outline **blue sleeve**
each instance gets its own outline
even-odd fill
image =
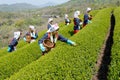
[[[43,43],[43,39],[44,40],[48,38],[48,33],[44,34],[44,35],[38,42],[38,44]]]
[[[38,36],[38,35],[35,31],[35,34],[31,33],[32,34],[31,37],[32,39],[36,39]]]
[[[88,14],[85,14],[84,16],[84,20],[88,20],[89,18]]]
[[[77,18],[76,23],[77,26],[80,26],[80,19]]]
[[[34,38],[35,39],[39,38],[38,37],[38,33],[36,31]]]
[[[66,18],[65,21],[66,24],[68,22]]]
[[[85,14],[84,17],[84,23],[87,23],[89,18],[88,14]]]
[[[79,18],[75,18],[75,20],[76,26],[80,26],[80,19]]]
[[[69,19],[65,19],[65,22],[68,23],[71,21]]]
[[[48,30],[51,26],[52,25],[48,24],[47,28]]]
[[[58,36],[58,40],[59,40],[63,42],[67,42],[68,39],[64,38],[63,36],[59,34]]]
[[[12,46],[16,46],[18,43],[18,42],[15,38],[11,41],[10,45]]]

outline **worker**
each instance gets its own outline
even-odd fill
[[[10,52],[17,50],[16,49],[16,47],[20,38],[22,33],[19,31],[15,32],[14,33],[14,37],[9,43],[7,51]]]
[[[65,25],[69,25],[71,22],[72,21],[68,18],[68,14],[65,14]]]
[[[59,26],[57,24],[53,24],[55,25],[52,25],[51,29],[50,27],[49,30],[47,32],[38,42],[39,45],[43,55],[45,55],[43,54],[47,52],[47,49],[43,43],[44,40],[49,39],[52,43],[56,44],[57,40],[59,40],[63,42],[65,42],[71,45],[75,46],[76,44],[76,43],[68,39],[63,37],[62,35],[58,34]]]
[[[29,43],[31,43],[35,41],[38,37],[38,35],[36,31],[34,26],[30,25],[29,27],[29,31],[25,34],[24,39],[23,37],[24,41],[25,41]]]
[[[81,29],[82,21],[79,17],[80,15],[80,11],[76,11],[74,14],[74,21],[73,19],[74,23],[74,35],[76,33]]]
[[[91,23],[92,17],[92,15],[88,14],[91,12],[91,8],[89,7],[88,7],[85,14],[84,15],[84,20],[83,27],[84,27],[89,23]]]

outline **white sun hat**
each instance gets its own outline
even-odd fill
[[[55,24],[51,26],[47,32],[53,32],[59,29],[59,28],[58,24]]]
[[[49,24],[52,20],[53,22],[53,18],[49,18],[48,21]]]
[[[89,12],[87,11],[91,11],[91,8],[89,6],[86,11]]]
[[[14,38],[18,39],[19,38],[21,33],[19,32],[21,31],[16,31],[18,32],[14,32]]]
[[[76,14],[80,15],[80,11],[76,11]]]
[[[35,27],[31,25],[28,27],[33,30],[35,29]]]
[[[68,14],[65,14],[65,19],[68,18]]]
[[[74,18],[78,18],[80,14],[80,11],[75,11],[74,16]]]

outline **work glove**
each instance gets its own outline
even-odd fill
[[[78,27],[80,31],[80,26],[78,26]]]
[[[78,23],[80,24],[80,26],[84,23],[82,22]]]
[[[67,40],[67,43],[71,45],[76,46],[76,43],[70,40]]]
[[[16,51],[16,46],[14,46],[14,50]]]
[[[69,25],[69,23],[66,24]]]
[[[92,21],[90,20],[88,20],[88,23],[92,23]]]
[[[35,33],[31,33],[31,37],[36,38],[36,37]]]
[[[11,47],[8,47],[7,51],[10,52],[11,52]]]
[[[26,41],[26,38],[24,36],[23,40]]]
[[[45,52],[46,49],[42,43],[38,45],[41,47],[39,48],[43,51],[41,52]]]

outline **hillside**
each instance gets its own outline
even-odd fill
[[[94,17],[91,24],[88,25],[75,35],[71,36],[71,32],[73,27],[73,22],[71,25],[67,26],[65,26],[63,22],[61,22],[60,27],[60,33],[61,33],[66,37],[74,41],[78,44],[76,47],[74,47],[58,41],[57,46],[47,54],[45,56],[41,56],[41,52],[39,49],[39,47],[37,41],[35,43],[28,45],[30,44],[25,44],[22,40],[18,46],[18,50],[10,54],[7,54],[6,49],[6,48],[0,50],[0,60],[0,79],[12,80],[18,80],[16,79],[24,80],[28,79],[29,80],[34,80],[38,79],[43,80],[50,80],[48,79],[55,80],[63,80],[61,79],[71,80],[75,79],[76,80],[90,80],[94,74],[98,71],[98,67],[97,69],[95,69],[95,65],[97,60],[97,58],[100,54],[103,44],[104,43],[106,38],[106,35],[109,31],[110,21],[110,17],[111,11],[115,8],[107,8],[103,9],[95,11],[93,9],[93,17]],[[118,57],[119,53],[119,48],[115,48],[118,47],[119,47],[119,45],[115,45],[119,43],[119,24],[116,23],[117,28],[115,30],[114,44],[112,54],[114,54],[114,56],[112,56],[114,62],[112,62],[113,66],[110,66],[111,74],[110,72],[108,77],[112,79],[110,80],[119,79],[119,72],[116,71],[117,73],[113,75],[114,71],[114,66],[117,71],[118,69],[116,65],[118,65],[114,63],[119,61],[118,60],[116,57]],[[115,10],[115,16],[118,16],[117,21],[118,23],[119,21],[119,15],[116,15],[120,12],[116,12],[119,10]],[[39,38],[41,38],[45,32],[44,31],[39,33]],[[108,58],[110,56],[106,55],[108,60]],[[111,51],[110,53],[108,52],[107,54],[111,54]],[[107,76],[103,75],[103,78]],[[35,16],[31,18],[36,18]],[[116,53],[115,55],[116,51],[118,51],[117,54]],[[113,76],[116,75],[117,75],[117,77]],[[37,22],[35,21],[33,20],[33,22]],[[83,15],[79,16],[82,17]],[[110,46],[112,45],[107,44]],[[104,64],[107,65],[108,67],[108,64]],[[30,18],[27,19],[30,20]]]
[[[0,47],[6,47],[4,48],[0,48],[0,80],[119,80],[120,78],[120,61],[119,63],[120,55],[120,49],[119,51],[120,43],[120,26],[119,28],[120,22],[119,20],[120,16],[120,7],[115,7],[120,5],[118,0],[72,0],[62,5],[61,5],[42,8],[40,9],[33,9],[28,11],[8,12],[0,12]],[[52,14],[56,23],[57,22],[58,23],[60,27],[59,32],[61,34],[65,37],[77,43],[77,46],[72,46],[66,43],[60,42],[62,41],[57,41],[55,48],[52,49],[49,53],[44,55],[44,56],[40,53],[42,53],[38,44],[38,40],[39,39],[43,36],[46,31],[47,20]],[[9,39],[13,36],[13,32],[17,30],[21,30],[24,36],[24,34],[28,29],[29,24],[30,25],[34,25],[38,31],[39,36],[37,40],[33,43],[29,44],[25,43],[22,38],[17,46],[17,50],[11,53],[7,53],[7,43]],[[64,14],[67,13],[70,15],[70,19],[73,20],[73,14],[75,10],[80,10],[81,12],[80,18],[83,19],[83,15],[87,7],[91,7],[93,9],[90,13],[93,17],[92,22],[85,27],[80,30],[77,34],[73,35],[73,26],[74,26],[73,22],[68,26],[67,27],[64,23]],[[59,18],[55,18],[54,15],[59,15]],[[18,5],[14,5],[14,6],[18,7],[20,6]],[[49,15],[45,18],[44,15]]]
[[[101,9],[101,8],[105,8],[105,7],[113,7],[113,6],[119,6],[120,5],[120,1],[119,0],[70,0],[70,1],[64,4],[61,5],[64,6],[64,8],[68,9],[68,11],[69,11],[69,9],[73,9],[73,10],[79,10],[80,8],[81,12],[85,12],[86,9],[86,7],[90,6],[89,7],[92,7],[92,9],[94,10],[94,9]],[[69,12],[68,13],[69,13]]]
[[[6,4],[0,5],[0,11],[5,12],[19,11],[28,10],[39,8],[38,6],[34,6],[30,4],[24,3],[15,3],[17,4],[12,4],[10,5]]]
[[[3,76],[0,76],[1,79],[8,77],[16,72],[21,68],[29,64],[33,61],[36,61],[41,55],[40,53],[42,52],[39,50],[39,46],[35,44],[37,44],[37,40],[34,44],[29,45],[21,46],[21,48],[11,54],[6,54],[6,57],[4,54],[4,56],[0,58],[1,59],[0,63],[1,61],[0,68],[1,68],[0,72],[2,72],[1,75]],[[60,24],[61,26],[60,33],[61,33],[66,37],[68,38],[72,36],[69,34],[68,34],[71,30],[73,26],[73,24],[72,24],[69,26],[70,28],[64,26],[64,23]],[[40,32],[39,35],[40,33],[39,37],[40,37],[42,36],[44,32]],[[59,44],[59,41],[57,46],[59,47],[61,44]],[[25,43],[23,42],[21,43],[19,44],[21,45],[23,43]],[[6,64],[6,63],[3,62],[7,62],[7,66]],[[24,58],[23,60],[23,56],[24,54]],[[9,68],[5,68],[6,67],[8,67],[9,66]],[[4,70],[2,70],[3,68],[4,67]],[[96,13],[92,14],[95,15],[95,14]],[[15,63],[13,64],[12,64],[11,63]],[[6,72],[3,71],[5,70]],[[6,74],[8,75],[3,75]],[[63,45],[65,45],[64,43]],[[33,47],[34,45],[34,49]],[[10,64],[12,65],[10,66]],[[6,66],[4,66],[5,64]]]
[[[0,47],[4,47],[7,46],[8,42],[12,36],[13,35],[9,35],[9,34],[13,34],[13,32],[17,30],[22,30],[23,32],[24,35],[25,31],[27,31],[29,25],[34,25],[37,29],[39,31],[46,29],[47,21],[50,16],[55,17],[53,16],[58,16],[60,17],[54,20],[59,23],[60,21],[64,22],[64,14],[67,13],[71,19],[72,17],[73,19],[73,14],[75,10],[80,10],[83,15],[84,13],[85,12],[87,7],[91,7],[93,10],[97,9],[101,9],[105,7],[115,6],[117,5],[118,7],[119,3],[117,0],[104,0],[106,1],[102,0],[71,0],[67,2],[66,3],[54,6],[44,7],[46,8],[39,8],[41,9],[37,8],[36,10],[36,6],[35,6],[28,4],[20,4],[6,5],[2,5],[5,7],[0,7],[2,10],[11,11],[12,9],[12,12],[0,12],[0,29],[1,27],[0,32]],[[15,8],[17,10],[23,10],[21,11],[13,12]],[[19,7],[22,5],[24,7]],[[23,11],[24,9],[28,9],[24,11]],[[8,32],[7,34],[5,33]]]
[[[59,41],[57,47],[50,52],[44,56],[42,56],[37,60],[26,66],[21,69],[9,78],[7,79],[10,80],[14,80],[18,79],[23,80],[30,79],[34,80],[38,79],[43,80],[65,80],[74,80],[72,79],[79,80],[90,80],[93,73],[94,67],[96,60],[97,57],[100,51],[100,49],[103,43],[106,36],[106,34],[108,31],[109,25],[110,15],[109,15],[112,9],[111,8],[105,9],[99,11],[95,16],[93,20],[93,23],[82,29],[79,33],[75,35],[70,37],[69,39],[73,40],[79,44],[75,47],[71,46],[61,42],[59,44]],[[17,64],[20,65],[19,63],[15,62],[16,66],[14,66],[17,71],[17,67],[16,69]],[[66,32],[64,35],[66,36],[69,32]],[[11,73],[15,70],[11,70],[11,68],[9,68],[11,72]],[[2,63],[2,60],[1,63],[1,65],[4,65]],[[5,72],[2,69],[1,69],[1,71]],[[71,28],[72,26],[74,24],[71,24]],[[66,29],[70,29],[66,27],[65,27]],[[7,63],[11,63],[11,61]],[[102,30],[101,31],[101,32],[98,31]],[[4,59],[5,61],[7,60],[5,59]],[[25,64],[23,63],[22,63],[20,64]],[[0,67],[2,68],[3,66]],[[60,29],[63,29],[64,27],[63,28]],[[37,51],[36,49],[35,51]],[[7,65],[6,67],[8,67]],[[62,33],[62,30],[61,31]]]

